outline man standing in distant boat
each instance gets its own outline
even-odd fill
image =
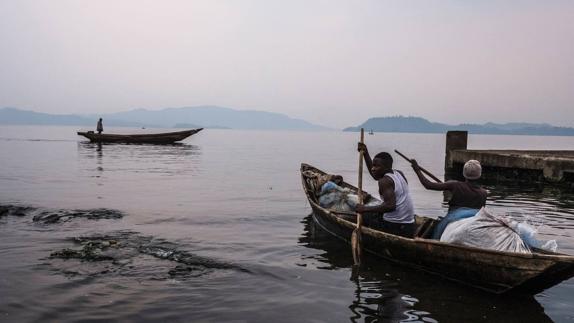
[[[404,175],[401,171],[392,169],[393,161],[392,157],[389,153],[383,152],[379,153],[371,160],[366,144],[358,143],[358,150],[364,152],[364,159],[369,172],[374,179],[378,181],[379,193],[383,201],[380,205],[373,206],[357,205],[356,211],[359,213],[366,213],[365,218],[372,228],[374,227],[388,233],[409,238],[413,237],[415,230],[415,217],[413,204],[410,195],[407,181]]]
[[[432,238],[439,240],[443,233],[449,223],[465,218],[472,217],[486,204],[487,196],[487,191],[478,184],[478,180],[481,176],[482,170],[480,162],[476,160],[469,160],[464,164],[463,169],[464,182],[454,180],[442,183],[436,183],[429,180],[424,176],[416,160],[412,159],[411,163],[413,168],[421,183],[426,189],[440,191],[450,191],[452,196],[449,202],[449,209],[447,214],[436,226],[433,232]]]
[[[96,129],[99,135],[100,134],[103,132],[103,125],[102,118],[99,118],[99,121],[97,123],[97,129]]]

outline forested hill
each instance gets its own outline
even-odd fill
[[[429,121],[420,117],[412,117],[394,116],[392,117],[383,117],[371,118],[359,126],[345,128],[344,131],[358,131],[363,127],[365,131],[384,132],[432,133],[444,133],[450,130],[465,130],[470,133],[479,134],[497,134],[520,135],[544,135],[567,136],[574,136],[574,128],[564,127],[558,127],[547,124],[523,123],[508,123],[500,124],[496,123],[476,124],[465,124],[451,125]]]

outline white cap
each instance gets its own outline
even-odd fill
[[[469,160],[464,164],[463,171],[463,176],[467,179],[471,180],[475,180],[481,177],[481,175],[482,169],[479,161],[475,160]]]

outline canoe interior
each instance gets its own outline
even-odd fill
[[[415,237],[430,239],[434,228],[438,222],[437,220],[428,217],[416,216],[415,221],[417,227],[415,231]],[[318,198],[314,192],[316,189],[312,180],[309,180],[303,176],[304,188],[308,199],[313,201],[318,207],[319,205]],[[356,224],[356,213],[348,212],[330,211],[342,219]],[[302,164],[301,172],[309,170],[322,174],[326,174],[326,173],[312,166],[306,164]],[[354,192],[358,192],[358,188],[344,181],[340,186],[344,188],[347,188]],[[367,203],[377,199],[363,190],[364,195],[366,197],[364,202]]]
[[[363,226],[361,231],[364,250],[379,257],[417,269],[441,276],[450,280],[497,294],[515,292],[525,294],[536,294],[574,276],[574,256],[557,253],[535,251],[529,254],[512,253],[451,244],[429,239],[436,221],[428,217],[416,216],[417,228],[415,238],[411,239],[390,234]],[[309,164],[301,164],[302,184],[312,209],[315,223],[335,237],[350,243],[351,235],[355,227],[356,216],[352,213],[338,212],[322,208],[318,202],[314,178],[307,176],[308,171],[321,174],[325,173]],[[356,192],[357,188],[347,183],[341,185]]]

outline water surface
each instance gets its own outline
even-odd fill
[[[279,322],[420,321],[566,322],[574,320],[574,280],[566,281],[538,295],[527,297],[497,297],[368,256],[357,280],[351,280],[352,258],[350,248],[317,229],[309,217],[310,209],[300,185],[299,166],[304,161],[326,171],[343,175],[350,183],[357,183],[356,133],[216,130],[207,129],[175,145],[132,145],[92,144],[75,135],[75,127],[0,127],[0,205],[12,210],[0,218],[0,320],[13,322],[110,320],[186,322],[190,321],[233,322],[275,321]],[[536,224],[542,238],[558,240],[559,251],[574,255],[574,194],[538,185],[489,186],[489,205],[494,211],[524,218]],[[376,134],[365,138],[371,152],[398,149],[437,175],[443,177],[444,134]],[[574,138],[470,135],[469,149],[572,149]],[[395,154],[395,167],[407,172],[417,213],[433,217],[444,215],[446,208],[442,193],[424,190],[408,165]],[[53,256],[64,250],[86,250],[92,247],[104,249],[114,260],[84,261]],[[365,177],[365,189],[375,194],[377,183]],[[132,131],[107,127],[107,131]]]

